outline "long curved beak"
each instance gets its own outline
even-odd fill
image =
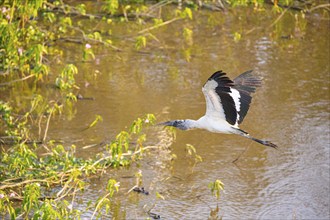
[[[157,126],[174,126],[174,121],[165,121],[167,122],[162,122],[155,125]]]

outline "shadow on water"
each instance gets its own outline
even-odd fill
[[[319,14],[308,17],[303,25],[296,20],[293,14],[287,13],[281,21],[270,27],[276,17],[266,12],[255,13],[250,9],[235,9],[235,12],[220,13],[196,12],[195,22],[190,27],[193,31],[193,45],[187,45],[182,39],[172,37],[180,34],[182,30],[174,23],[154,32],[161,42],[167,42],[165,48],[161,49],[152,48],[141,53],[134,51],[110,52],[103,48],[96,49],[96,61],[77,64],[81,72],[77,80],[81,87],[80,93],[95,100],[80,100],[74,110],[74,115],[69,119],[62,118],[50,128],[51,135],[54,139],[58,139],[81,146],[113,139],[114,135],[129,125],[132,120],[146,113],[154,113],[159,121],[181,118],[197,118],[204,114],[205,106],[201,88],[211,73],[222,68],[232,78],[246,70],[252,69],[260,76],[264,78],[264,85],[256,92],[250,111],[241,127],[257,137],[271,140],[281,147],[278,151],[264,147],[245,139],[229,135],[214,134],[204,131],[177,132],[177,138],[173,143],[159,127],[149,128],[148,145],[164,145],[163,151],[152,151],[142,160],[129,167],[110,171],[101,178],[90,180],[90,186],[81,201],[96,199],[109,178],[114,178],[121,183],[120,190],[112,207],[112,216],[121,219],[147,218],[146,210],[151,210],[165,219],[205,219],[216,212],[224,218],[238,219],[257,218],[264,219],[329,218],[330,180],[329,153],[329,35],[328,22],[321,19]],[[207,184],[219,178],[225,185],[225,191],[218,202],[210,193]],[[135,193],[126,194],[136,183],[135,173],[141,170],[143,187],[151,193],[147,196]],[[194,145],[203,162],[195,164],[185,151],[186,143]],[[80,132],[97,113],[103,117],[103,123],[92,129]],[[68,63],[75,57],[75,45],[65,44]],[[87,157],[101,150],[96,147],[78,151],[81,156]],[[113,26],[113,32],[123,33],[126,25],[121,23],[120,27]],[[236,164],[231,163],[247,146],[247,151]],[[234,39],[234,32],[242,33],[242,39]],[[156,197],[156,192],[163,196],[164,200]],[[190,62],[187,62],[187,52],[190,52]],[[176,154],[176,159],[172,160],[172,154]],[[86,213],[86,218],[93,213]]]

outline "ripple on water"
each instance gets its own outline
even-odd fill
[[[329,202],[330,199],[329,194],[330,189],[329,182],[329,163],[325,163],[329,160],[329,149],[327,143],[329,139],[328,135],[321,131],[330,129],[325,125],[319,123],[319,117],[313,117],[311,119],[305,116],[305,120],[300,120],[295,124],[295,128],[301,135],[293,137],[292,142],[296,144],[289,149],[285,149],[286,151],[281,158],[278,158],[278,162],[269,167],[267,171],[263,174],[264,181],[269,183],[264,189],[260,191],[259,195],[264,201],[258,214],[258,218],[263,219],[282,219],[303,218],[307,219],[326,218],[330,217]]]

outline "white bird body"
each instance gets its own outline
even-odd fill
[[[197,120],[185,119],[187,120],[173,120],[158,124],[161,125],[177,127],[182,130],[188,130],[197,128],[206,130],[217,133],[233,134],[237,134],[255,141],[266,146],[277,148],[277,146],[271,142],[258,139],[252,137],[246,132],[240,129],[239,125],[243,120],[247,113],[252,99],[251,94],[255,92],[256,88],[261,85],[261,80],[251,75],[252,71],[245,72],[236,78],[233,81],[228,78],[225,73],[221,71],[217,71],[211,76],[205,84],[202,89],[206,102],[206,114]]]
[[[200,128],[198,129],[203,129],[207,130],[211,132],[218,133],[230,134],[234,133],[235,129],[231,128],[234,127],[227,122],[227,121],[220,117],[211,117],[207,115],[203,116],[197,120],[190,120],[190,122],[187,122],[192,124],[192,127],[188,129]],[[185,121],[189,121],[189,118],[188,120]]]

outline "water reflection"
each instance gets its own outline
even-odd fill
[[[270,50],[272,45],[271,41],[265,37],[263,37],[257,41],[255,45],[255,49],[256,59],[258,62],[258,66],[264,65],[268,63],[268,61],[269,61],[273,60],[272,55],[272,50]]]

